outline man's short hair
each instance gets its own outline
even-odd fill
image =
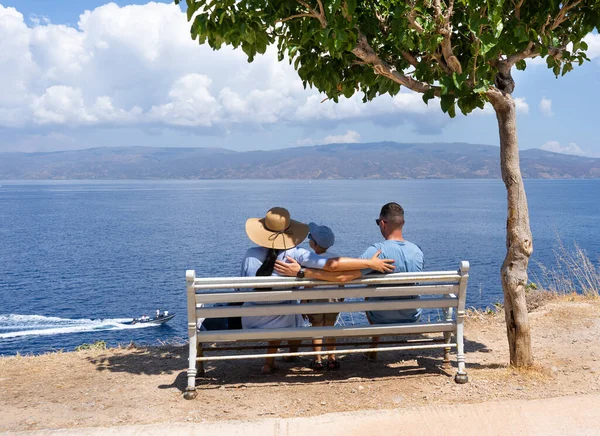
[[[380,217],[390,225],[394,228],[402,228],[405,222],[404,217],[404,210],[399,204],[394,202],[390,202],[383,206],[380,212]]]

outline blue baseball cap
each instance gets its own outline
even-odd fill
[[[318,245],[326,249],[334,245],[335,239],[334,233],[329,227],[325,226],[320,226],[313,222],[308,223],[309,229],[309,239],[311,239]]]

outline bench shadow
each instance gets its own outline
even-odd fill
[[[272,385],[306,383],[327,384],[333,381],[337,383],[354,382],[358,380],[367,380],[374,382],[391,378],[435,377],[444,376],[451,380],[456,372],[456,363],[455,348],[451,353],[451,368],[443,368],[443,349],[424,349],[420,350],[387,351],[381,352],[377,361],[373,362],[367,360],[361,353],[343,354],[337,357],[342,367],[334,371],[315,371],[310,368],[311,358],[301,357],[292,362],[285,362],[279,359],[280,369],[272,374],[263,375],[260,371],[263,364],[263,359],[213,361],[205,362],[205,375],[196,377],[196,387],[200,390],[218,389],[222,386]],[[157,385],[159,389],[177,389],[183,393],[187,385],[188,347],[185,345],[139,348],[128,349],[126,353],[108,353],[88,358],[89,362],[95,366],[97,371],[122,372],[139,375],[175,374],[173,381],[169,384]],[[497,368],[498,364],[489,364],[483,365],[469,362],[468,353],[490,351],[485,344],[465,339],[465,350],[467,354],[467,371],[471,368]]]
[[[187,369],[187,362],[188,346],[162,346],[160,347],[134,348],[128,349],[126,353],[108,353],[93,357],[88,357],[87,360],[96,367],[96,370],[100,371],[123,372],[140,375],[149,375],[168,374]]]

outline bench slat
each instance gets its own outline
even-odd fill
[[[291,277],[270,276],[272,277],[243,277],[221,278],[196,278],[193,282],[193,288],[197,290],[210,289],[249,288],[272,287],[292,287],[317,285],[323,285],[322,281],[303,279],[299,279]],[[403,273],[369,275],[368,277],[358,279],[348,282],[327,282],[330,284],[346,285],[350,284],[363,285],[372,285],[395,284],[407,283],[411,284],[416,282],[423,283],[427,282],[450,283],[459,283],[461,276],[455,271],[445,271],[441,272]]]
[[[210,293],[196,293],[196,303],[213,303],[262,301],[308,300],[334,298],[358,298],[367,297],[425,295],[452,294],[458,294],[459,289],[458,285],[421,285],[419,286],[399,286],[377,287],[347,287],[341,288],[337,287],[324,289],[292,289],[265,291],[251,291],[247,292],[230,290],[222,292]]]
[[[197,332],[199,342],[239,341],[252,340],[270,340],[307,339],[329,337],[355,337],[397,335],[416,333],[453,332],[456,325],[452,322],[439,322],[437,323],[419,323],[357,326],[349,327],[310,327],[274,329],[232,330],[201,331]]]
[[[397,300],[369,301],[350,302],[348,301],[332,303],[328,302],[297,304],[264,304],[244,307],[238,306],[228,306],[201,308],[196,309],[196,314],[198,318],[215,318],[245,316],[258,316],[304,314],[311,314],[366,311],[410,309],[425,308],[439,308],[458,307],[458,298],[444,297],[442,298]]]
[[[458,345],[454,342],[447,343],[425,344],[409,344],[400,346],[371,348],[342,349],[307,352],[287,352],[252,354],[237,355],[219,356],[208,356],[198,357],[196,361],[210,361],[235,359],[258,358],[275,357],[298,356],[310,356],[336,354],[346,354],[372,352],[409,350],[418,349],[452,348]]]

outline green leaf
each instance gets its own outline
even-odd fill
[[[347,9],[349,16],[353,17],[354,15],[355,10],[357,6],[357,0],[346,0]]]
[[[448,109],[448,111],[447,111],[450,117],[453,118],[456,116],[456,111],[455,106],[453,103]]]
[[[201,4],[200,2],[196,2],[193,0],[188,0],[186,1],[187,5],[187,19],[189,22],[192,18],[195,12],[200,8]],[[176,0],[176,4],[178,4],[180,0]]]
[[[434,98],[435,94],[435,90],[433,88],[429,88],[425,93],[424,91],[422,98],[425,103],[428,104],[428,101]]]
[[[493,48],[495,47],[498,41],[492,34],[484,34],[480,36],[481,43],[481,47],[480,51],[481,55],[485,55],[487,53]]]
[[[563,67],[561,75],[563,76],[567,73],[573,70],[573,67],[572,63],[568,62],[563,65]]]
[[[192,39],[196,39],[199,36],[204,36],[206,32],[207,14],[202,14],[197,16],[196,16],[193,22],[191,27],[191,31]]]
[[[444,113],[447,113],[450,109],[450,108],[454,106],[454,97],[450,95],[442,95],[440,105],[441,103],[441,108]]]
[[[553,72],[556,77],[558,77],[561,71],[560,64],[556,64],[553,68]]]
[[[517,69],[518,70],[523,71],[525,70],[527,65],[525,60],[519,60],[515,65]]]

